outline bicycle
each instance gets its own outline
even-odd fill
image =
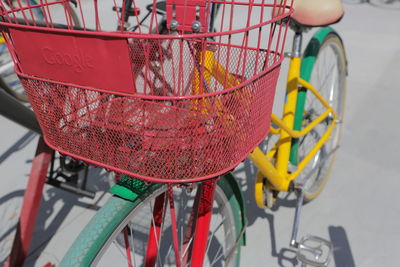
[[[218,33],[206,33],[208,24],[205,14],[213,12],[200,4],[191,9],[197,19],[187,21],[179,3],[167,4],[167,35],[153,35],[153,26],[147,35],[126,32],[124,15],[119,16],[120,31],[104,34],[105,38],[132,38],[127,41],[129,48],[117,43],[113,49],[129,53],[138,52],[130,58],[134,62],[132,70],[129,62],[122,68],[108,58],[111,68],[115,67],[119,75],[136,78],[133,85],[126,81],[105,84],[86,77],[68,79],[60,73],[50,77],[44,72],[20,65],[28,73],[18,72],[30,98],[48,143],[67,155],[125,174],[111,191],[114,195],[85,228],[63,260],[62,265],[94,264],[105,254],[125,250],[127,256],[116,258],[126,260],[130,266],[141,260],[146,266],[161,264],[202,266],[204,260],[211,265],[216,262],[231,266],[240,263],[240,245],[245,243],[245,211],[240,188],[231,174],[223,174],[233,168],[253,150],[249,157],[260,170],[256,183],[256,199],[261,207],[271,206],[278,191],[296,191],[299,195],[291,245],[297,247],[300,261],[323,266],[330,257],[317,261],[321,250],[307,245],[311,241],[330,248],[329,242],[313,237],[297,242],[296,237],[302,199],[312,200],[320,191],[327,179],[326,170],[330,168],[340,135],[346,70],[346,61],[340,37],[329,27],[321,29],[307,46],[302,66],[300,57],[302,32],[306,26],[292,20],[291,25],[296,31],[287,90],[287,101],[282,120],[271,113],[275,85],[283,55],[283,45],[292,9],[284,3],[265,4],[220,2],[222,14],[229,14],[229,4],[243,5],[247,11],[260,8],[260,22],[253,25],[248,20],[244,31],[224,31],[223,26]],[[333,97],[333,91],[328,92],[328,100],[307,81],[314,78],[312,70],[324,51],[332,48],[336,63],[338,97]],[[36,33],[47,30],[28,26],[17,27],[11,19],[0,24],[9,28],[16,48],[21,37],[16,28],[30,29],[24,33],[34,38]],[[72,62],[72,57],[53,50],[47,50],[43,60],[52,65],[67,65]],[[95,3],[94,33],[84,24],[79,36],[94,36],[101,31],[101,16]],[[268,132],[280,135],[279,141],[265,153],[257,146]],[[316,174],[311,185],[294,181],[312,160],[310,174]],[[267,48],[251,47],[247,44],[253,35],[260,43],[264,35],[257,32],[268,28]],[[92,68],[94,59],[81,54],[74,71]],[[244,52],[224,57],[220,51],[243,48]],[[243,33],[241,46],[231,44],[232,35]],[[110,154],[97,153],[114,144],[118,148]],[[27,57],[33,54],[20,45],[17,53]],[[269,7],[273,17],[263,22],[264,9]],[[50,32],[68,34],[68,30],[62,30],[46,25]],[[52,42],[61,43],[68,40],[54,33]],[[219,222],[209,238],[210,219]],[[187,69],[181,59],[186,57],[191,60],[191,69]],[[152,19],[157,32],[158,20],[155,7]],[[162,231],[170,233],[169,237],[160,238]],[[231,58],[236,65],[223,64]],[[173,67],[168,70],[162,68],[163,63]],[[207,137],[215,132],[217,141]],[[64,139],[53,136],[65,132]],[[184,50],[184,57],[173,54]],[[259,100],[264,95],[271,103]],[[107,246],[114,243],[114,252]],[[176,86],[166,86],[177,80]],[[136,153],[147,149],[145,155]],[[171,139],[170,132],[179,138]],[[211,179],[222,174],[220,180]],[[269,127],[270,116],[274,127]],[[133,166],[135,173],[126,169]],[[56,86],[55,80],[64,81]],[[114,88],[111,94],[106,87]],[[264,88],[262,95],[257,89]],[[310,138],[313,145],[306,144]],[[304,255],[311,251],[312,257]],[[171,19],[174,12],[177,20]],[[178,70],[173,69],[176,61]],[[260,119],[254,119],[258,112]]]

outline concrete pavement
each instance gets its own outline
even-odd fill
[[[399,139],[400,127],[398,123],[400,95],[400,10],[380,9],[367,4],[345,6],[346,14],[342,21],[334,26],[343,37],[349,63],[349,71],[345,123],[341,148],[338,152],[332,176],[321,196],[304,207],[300,229],[300,236],[304,234],[314,234],[331,240],[335,245],[334,258],[330,266],[343,267],[355,267],[400,266],[398,255],[398,241],[400,237],[400,207],[397,203],[398,188],[400,188],[400,161],[399,157],[400,145]],[[107,178],[103,173],[97,181],[90,184],[91,189],[99,191],[95,200],[87,200],[48,186],[45,190],[43,204],[36,227],[33,244],[26,266],[42,266],[47,262],[58,263],[72,241],[90,218],[108,196],[102,192],[108,187]],[[261,210],[254,204],[252,179],[244,180],[245,175],[253,175],[256,170],[246,161],[235,173],[240,177],[246,195],[249,226],[247,230],[248,245],[242,249],[242,266],[301,266],[294,257],[294,251],[288,248],[290,233],[294,212],[294,196],[281,195],[275,210]],[[13,229],[16,214],[26,182],[37,139],[35,135],[1,117],[0,122],[0,170],[1,176],[0,199],[0,229]],[[0,257],[3,249],[11,242],[9,232],[0,231]],[[280,77],[285,77],[284,70]]]

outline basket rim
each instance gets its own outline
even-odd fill
[[[279,21],[286,18],[290,18],[294,11],[293,7],[289,5],[280,5],[257,3],[255,3],[251,6],[262,6],[276,8],[281,8],[285,11],[280,15],[265,21],[246,27],[234,30],[219,32],[206,33],[178,34],[164,35],[166,34],[143,33],[124,31],[98,31],[82,28],[78,30],[76,29],[67,29],[42,26],[26,25],[13,22],[8,13],[17,12],[28,8],[30,7],[26,7],[0,12],[0,16],[6,21],[0,21],[0,26],[8,28],[24,29],[26,30],[47,32],[65,34],[71,34],[93,36],[100,38],[105,37],[127,39],[125,38],[148,39],[188,39],[205,38],[223,36],[241,33],[253,30]],[[250,2],[214,1],[220,3],[233,3],[236,5],[249,5]],[[67,25],[57,24],[61,26],[66,26]],[[31,6],[30,8],[36,7],[35,6]]]
[[[44,82],[60,84],[66,86],[72,87],[104,93],[113,94],[121,96],[137,98],[144,100],[157,101],[181,101],[211,97],[213,96],[226,94],[244,87],[250,83],[258,79],[272,71],[280,67],[282,62],[284,58],[281,53],[275,52],[279,56],[279,60],[266,69],[237,85],[223,90],[204,94],[193,95],[183,96],[164,96],[148,95],[136,93],[137,94],[130,94],[97,88],[87,86],[83,86],[65,82],[56,81],[23,73],[19,70],[16,64],[14,70],[17,75],[28,79],[32,79]]]

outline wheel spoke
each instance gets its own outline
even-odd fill
[[[221,245],[216,253],[216,255],[219,255],[220,254],[220,256],[213,258],[215,259],[211,262],[210,266],[212,266],[219,260],[224,256],[223,252],[220,253],[220,251],[222,251],[222,247]]]
[[[118,251],[121,255],[124,259],[125,258],[128,262],[127,254],[126,256],[126,251],[122,251],[124,250],[122,249],[120,244],[116,241],[113,241],[114,246],[116,247]]]
[[[223,226],[223,219],[220,224],[216,227],[216,229],[212,231],[209,235],[208,239],[211,240],[213,240],[214,237],[216,232],[220,229],[221,226]],[[209,242],[206,249],[206,254],[207,254],[211,245],[211,242]]]

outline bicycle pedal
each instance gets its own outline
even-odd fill
[[[301,239],[301,240],[297,245],[297,259],[304,264],[312,266],[321,267],[326,267],[329,263],[332,256],[333,246],[331,242],[322,238],[315,236],[307,235]]]

